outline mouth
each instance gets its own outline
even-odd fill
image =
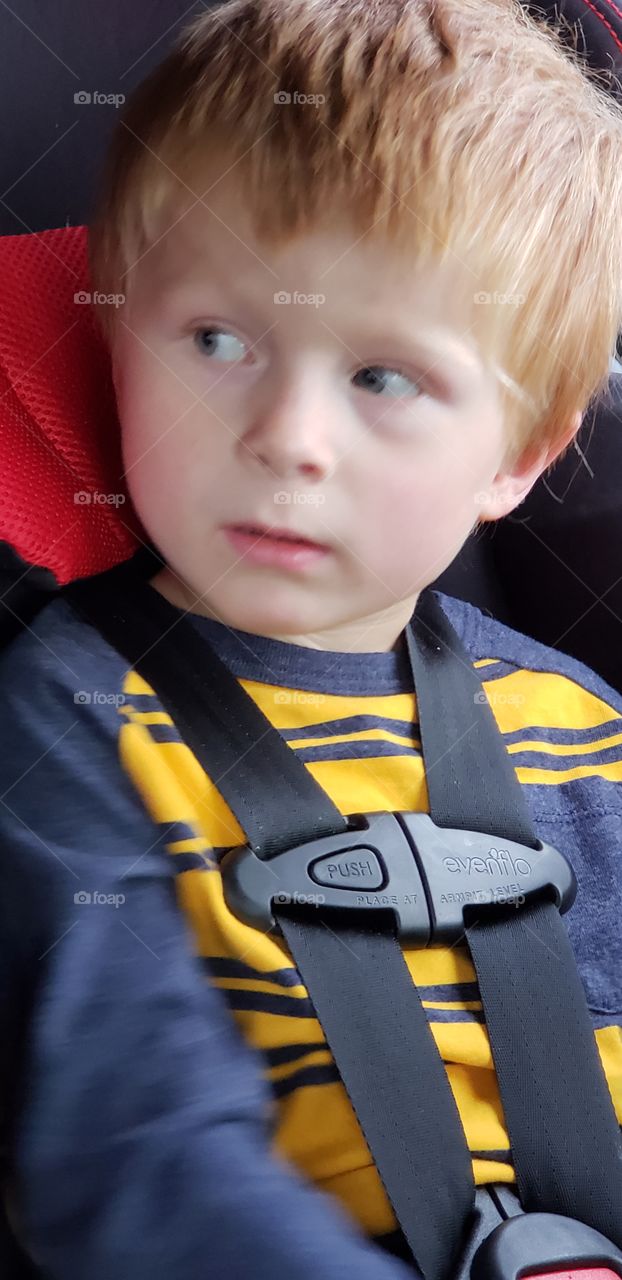
[[[277,542],[288,543],[295,546],[326,550],[327,546],[290,529],[245,522],[226,526],[226,527],[233,532]]]

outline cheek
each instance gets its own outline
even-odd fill
[[[384,476],[374,472],[379,479],[370,496],[379,529],[390,531],[394,536],[401,530],[403,535],[407,533],[409,526],[415,523],[421,531],[440,522],[462,521],[473,505],[473,494],[477,487],[477,477],[456,458],[439,455],[434,462],[395,459],[393,466],[386,469]]]
[[[187,476],[183,452],[175,447],[175,431],[165,435],[170,420],[160,404],[158,414],[151,416],[149,412],[150,405],[139,397],[135,401],[125,396],[125,403],[120,408],[122,431],[122,452],[127,485],[133,505],[146,531],[167,558],[171,555],[171,539],[176,540],[185,536],[183,527],[191,504],[185,499]]]
[[[118,409],[122,432],[123,455],[128,485],[136,504],[157,501],[165,505],[191,503],[193,490],[199,490],[206,466],[206,409],[182,384],[156,361],[137,363],[121,382],[118,398]]]
[[[119,414],[128,449],[138,456],[148,450],[161,456],[174,455],[176,441],[184,428],[193,400],[179,383],[166,371],[147,366],[134,369],[131,375],[125,377],[118,401]]]
[[[478,490],[478,478],[472,465],[453,455],[451,459],[439,457],[433,465],[415,464],[409,459],[408,465],[395,465],[383,474],[376,472],[377,483],[369,487],[367,502],[363,502],[362,557],[386,582],[388,568],[395,589],[399,590],[404,579],[418,579],[421,573],[437,574],[436,564],[453,558],[472,529],[477,517],[476,494]]]

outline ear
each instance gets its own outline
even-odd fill
[[[538,446],[537,442],[528,446],[519,457],[513,462],[508,470],[504,468],[497,474],[487,490],[477,495],[479,508],[478,522],[494,521],[508,514],[524,500],[539,478],[552,464],[576,437],[582,422],[582,413],[577,413],[571,420],[564,432],[557,436],[554,442]]]

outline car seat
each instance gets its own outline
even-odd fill
[[[8,123],[0,156],[0,343],[2,486],[0,537],[1,635],[8,635],[33,613],[56,585],[131,555],[143,536],[128,498],[122,507],[106,508],[72,497],[78,492],[125,493],[121,475],[117,422],[107,356],[92,327],[89,308],[74,305],[73,295],[89,288],[82,225],[88,221],[99,165],[117,110],[113,104],[84,104],[80,99],[99,86],[112,96],[126,94],[167,52],[178,27],[202,7],[179,0],[157,0],[128,7],[114,0],[100,11],[54,0],[42,10],[36,0],[22,0],[19,15],[6,6],[0,9],[0,46],[4,51],[4,75],[0,88],[0,116]],[[609,394],[584,423],[577,444],[535,487],[516,513],[476,532],[433,586],[474,603],[515,628],[579,657],[616,687],[622,688],[622,571],[617,562],[622,526],[622,494],[615,477],[622,471],[620,419],[622,367],[613,363]],[[532,7],[536,15],[562,18],[569,39],[600,74],[608,76],[611,92],[622,100],[622,9],[611,0],[548,0]]]
[[[4,74],[0,88],[0,113],[6,124],[0,156],[0,235],[0,249],[0,343],[2,483],[0,538],[1,634],[8,635],[34,613],[54,585],[132,554],[140,533],[128,499],[123,508],[79,507],[71,495],[96,486],[101,493],[122,490],[116,416],[106,354],[92,329],[88,309],[74,306],[73,294],[88,288],[82,225],[88,221],[99,165],[116,114],[114,104],[85,104],[80,99],[98,87],[115,96],[126,94],[167,52],[178,27],[202,6],[179,0],[144,0],[131,8],[112,0],[101,11],[55,0],[42,9],[36,0],[22,0],[19,13],[6,6],[0,8],[0,46],[4,51]],[[622,435],[619,431],[622,367],[613,363],[609,395],[583,425],[577,444],[538,484],[515,514],[477,531],[433,586],[474,603],[515,628],[579,657],[617,688],[622,687],[622,574],[617,561],[622,525],[622,496],[616,477],[622,470]],[[536,16],[561,16],[569,39],[600,74],[608,76],[612,94],[622,99],[622,9],[612,0],[548,0],[532,7]],[[46,516],[41,492],[55,495]]]

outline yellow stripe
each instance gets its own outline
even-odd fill
[[[484,681],[483,685],[497,722],[503,733],[513,733],[530,726],[546,728],[573,729],[578,731],[591,729],[615,720],[622,720],[622,716],[605,702],[566,676],[525,670],[518,670],[496,680]]]
[[[321,1190],[340,1201],[353,1217],[369,1235],[375,1236],[387,1234],[396,1230],[398,1224],[374,1165],[368,1165],[316,1180]]]
[[[123,683],[123,690],[124,694],[156,697],[153,689],[138,672],[132,669],[128,669],[125,675]]]
[[[477,1186],[495,1182],[513,1184],[516,1180],[512,1165],[496,1161],[477,1159],[472,1159],[472,1164],[474,1180]]]
[[[196,852],[209,854],[213,852],[210,846],[208,846],[202,836],[198,836],[174,841],[166,842],[166,848],[172,855],[177,854],[191,852]]]
[[[422,1000],[422,1004],[424,1008],[432,1011],[436,1010],[441,1011],[445,1010],[454,1011],[482,1011],[482,1001],[450,1002],[442,1002]]]
[[[303,1057],[264,1069],[269,1082],[291,1080],[291,1092],[274,1103],[274,1139],[277,1150],[313,1182],[334,1195],[367,1233],[382,1234],[396,1228],[395,1220],[341,1081],[296,1087],[295,1075],[306,1066],[333,1062],[316,1016],[301,1018],[250,1010],[231,1011],[245,1041],[260,1051],[304,1044]],[[310,723],[314,717],[326,720],[364,713],[398,718],[409,725],[416,717],[416,702],[412,693],[376,698],[327,696],[322,703],[276,701],[277,687],[242,681],[259,706],[279,729],[307,728],[319,742],[344,743],[344,760],[307,763],[307,768],[342,814],[403,809],[429,811],[422,758],[412,754],[378,755],[362,760],[357,758],[358,742],[406,742],[400,735],[378,729],[330,738],[328,729],[320,734]],[[148,713],[131,711],[119,720],[121,763],[156,822],[185,823],[198,837],[172,843],[177,850],[241,844],[244,834],[219,792],[184,744],[154,744],[149,729]],[[305,986],[282,989],[267,976],[272,971],[294,966],[288,946],[275,930],[254,930],[228,912],[218,871],[207,874],[201,869],[181,873],[176,880],[179,903],[189,922],[198,955],[243,961],[258,973],[251,978],[219,979],[223,1000],[228,989],[283,996],[288,1009],[292,999],[305,1000]],[[486,1027],[474,1022],[431,1022],[431,1034],[446,1065],[447,1074],[471,1151],[503,1151],[508,1143]],[[537,750],[533,726],[588,728],[617,718],[610,708],[563,677],[525,673],[489,682],[489,690],[520,694],[519,700],[493,703],[494,713],[503,732],[523,731]],[[406,966],[419,987],[444,988],[451,998],[451,984],[475,982],[473,965],[464,947],[404,951]],[[518,767],[519,781],[543,781],[557,786],[566,779],[597,774],[621,780],[622,765],[576,764],[577,750],[544,744],[551,758],[566,754],[576,762],[564,771]],[[622,1122],[622,1038],[618,1028],[610,1027],[595,1033],[602,1060]],[[514,1180],[510,1166],[477,1158],[472,1162],[477,1183]],[[426,1001],[429,1018],[444,1010],[479,1009],[478,1001]],[[124,692],[151,693],[142,679],[130,672]],[[617,736],[603,730],[601,743],[590,744],[585,754],[597,751]],[[493,665],[496,659],[485,659],[478,666]],[[297,745],[310,746],[309,737]]]
[[[243,1033],[256,1048],[264,1049],[288,1046],[292,1043],[319,1043],[325,1040],[321,1026],[315,1017],[295,1017],[295,1027],[292,1027],[291,1015],[285,1010],[281,1013],[262,1010],[241,1010],[233,1008],[231,1012]]]
[[[508,744],[507,749],[509,754],[514,754],[530,750],[537,751],[557,756],[588,755],[622,743],[622,733],[587,743],[557,744],[537,740],[527,739],[515,744]]]
[[[409,948],[404,949],[404,956],[407,966],[415,984],[419,986],[433,986],[469,983],[476,981],[475,969],[469,954],[465,946],[457,946],[451,949],[437,947],[421,950]]]
[[[414,693],[389,694],[366,698],[348,695],[292,693],[292,701],[281,701],[279,697],[284,691],[280,687],[243,679],[239,682],[276,727],[285,732],[289,729],[304,727],[320,720],[326,723],[365,714],[409,722],[413,719]],[[308,702],[303,699],[314,697],[316,702]]]
[[[333,1061],[332,1056],[328,1050],[317,1049],[311,1053],[303,1055],[294,1061],[270,1068],[269,1076],[272,1081],[280,1081],[296,1075],[299,1070],[316,1065],[330,1065]]]
[[[595,1033],[597,1045],[612,1097],[618,1121],[622,1124],[622,1027],[615,1025],[598,1029]]]
[[[404,736],[385,729],[376,728],[374,729],[366,729],[335,735],[329,735],[306,738],[289,743],[293,750],[326,745],[375,741],[382,741],[393,742],[406,748],[421,747],[420,741],[410,736]]]
[[[224,990],[239,990],[270,994],[276,997],[282,996],[286,999],[292,998],[303,1001],[308,998],[306,989],[300,983],[293,987],[284,989],[281,984],[277,985],[274,981],[266,980],[259,981],[253,978],[235,978],[231,977],[221,978],[210,976],[210,981]]]

